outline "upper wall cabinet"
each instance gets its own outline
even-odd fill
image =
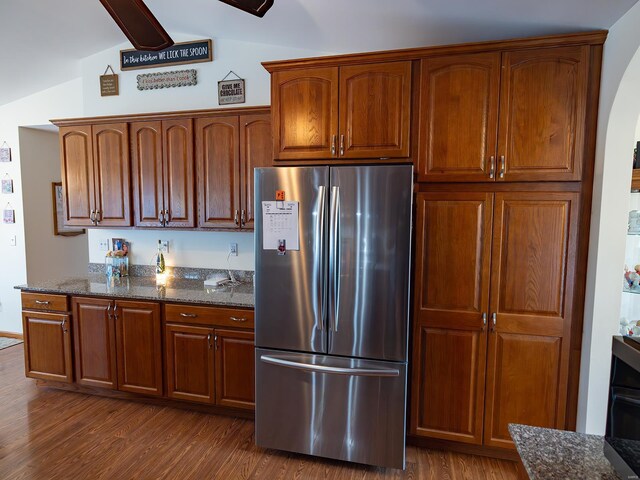
[[[587,93],[587,78],[589,66],[589,46],[569,46],[494,53],[485,53],[428,58],[421,60],[420,125],[418,172],[419,181],[575,181],[581,180]]]
[[[222,116],[196,119],[196,149],[199,209],[199,227],[237,228],[248,229],[253,228],[253,168],[271,166],[272,140],[270,114]]]
[[[340,158],[401,158],[409,156],[409,143],[411,100],[411,61],[320,68],[305,68],[273,72],[272,77],[272,99],[274,156],[276,160],[331,159]]]
[[[65,211],[65,224],[76,226],[131,226],[130,189],[130,171],[128,131],[127,123],[114,123],[89,126],[60,127],[60,151]]]
[[[178,119],[162,121],[138,122],[131,123],[131,142],[135,225],[143,227],[195,227],[195,219],[193,133],[193,119]]]

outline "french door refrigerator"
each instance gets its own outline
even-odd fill
[[[255,168],[255,217],[256,445],[265,447],[385,467],[405,468],[405,439],[412,196],[412,165],[388,166]],[[286,202],[298,202],[297,239],[281,242],[262,216],[270,206],[287,206]]]

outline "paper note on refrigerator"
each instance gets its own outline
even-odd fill
[[[286,250],[299,250],[299,220],[298,216],[299,208],[299,202],[293,201],[262,201],[263,237],[263,250],[278,250],[284,239]]]

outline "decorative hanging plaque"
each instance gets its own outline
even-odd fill
[[[235,104],[240,103],[245,103],[245,79],[240,78],[235,72],[231,71],[222,79],[224,80],[218,82],[218,91],[219,105]],[[235,75],[237,79],[226,80],[231,74]]]
[[[197,84],[197,73],[195,69],[189,69],[191,70],[186,70],[147,74],[141,74],[137,75],[137,86],[138,90],[146,90],[188,86],[193,86]]]
[[[11,156],[11,150],[5,140],[0,148],[0,162],[10,162],[12,161]]]
[[[3,212],[3,223],[6,224],[14,224],[15,222],[15,212],[12,206],[8,203]]]
[[[100,90],[101,96],[115,96],[119,95],[119,89],[118,76],[109,64],[103,75],[100,76]],[[111,75],[107,75],[107,73],[110,69],[112,73]]]
[[[134,69],[148,68],[166,66],[204,62],[209,62],[213,60],[212,43],[210,39],[176,43],[172,46],[159,51],[142,51],[134,49],[120,50],[120,68],[122,71]]]
[[[4,194],[9,194],[14,193],[13,186],[13,180],[6,174],[4,179],[2,179],[1,184],[1,192]]]

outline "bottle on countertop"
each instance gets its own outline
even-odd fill
[[[161,250],[162,248],[161,240],[158,240],[158,246],[156,258],[156,274],[161,274],[165,272],[165,262],[163,254]]]

